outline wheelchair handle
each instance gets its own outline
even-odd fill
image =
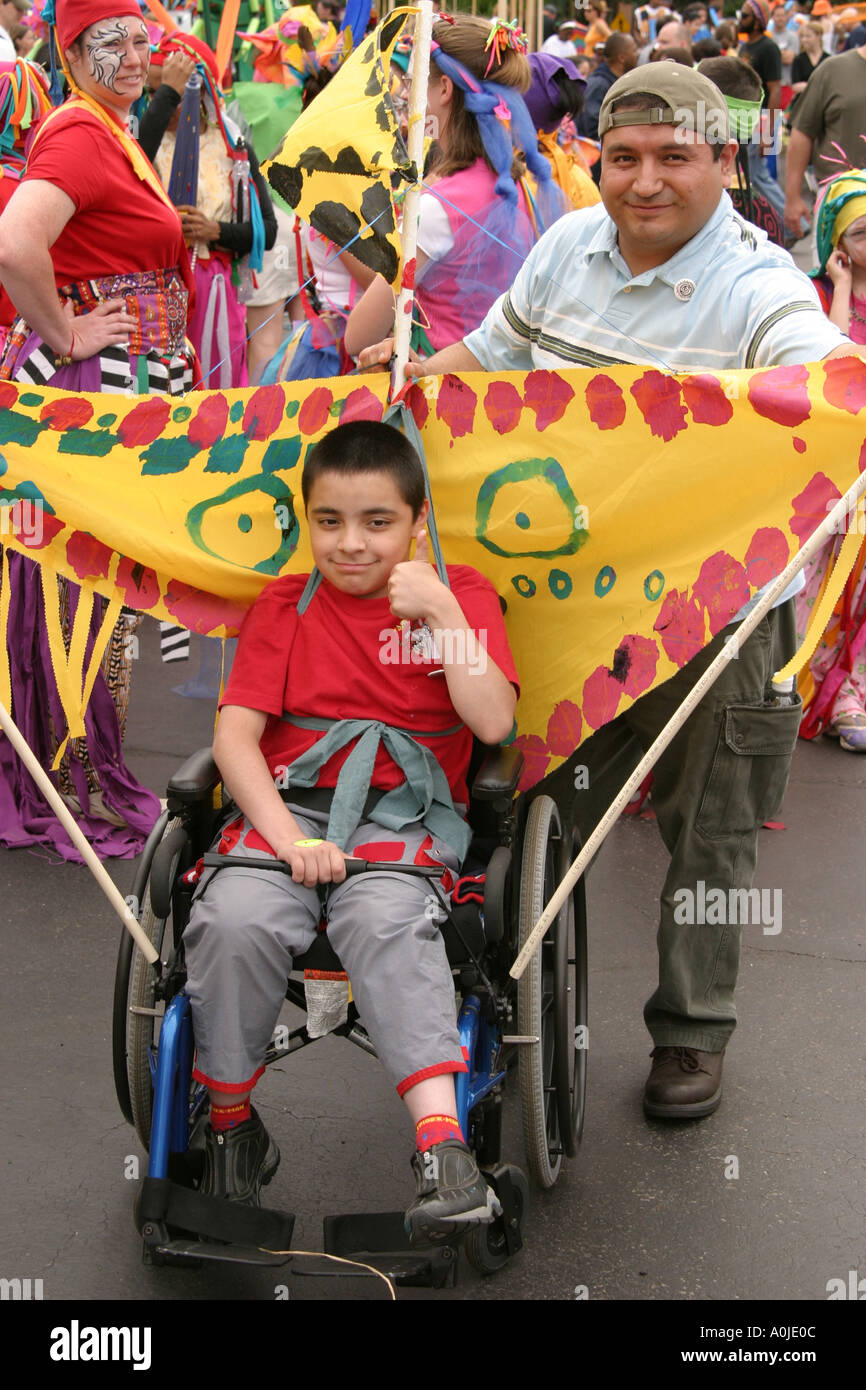
[[[390,872],[404,873],[427,878],[441,878],[446,871],[445,866],[426,866],[396,861],[371,861],[353,858],[349,855],[345,859],[346,877],[351,877],[369,871],[384,870]],[[284,861],[267,857],[228,855],[215,852],[207,852],[203,857],[204,868],[244,867],[268,870],[291,874],[291,867]]]

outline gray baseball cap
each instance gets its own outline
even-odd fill
[[[702,136],[710,143],[726,143],[731,138],[728,110],[723,94],[709,78],[682,64],[662,61],[637,67],[618,79],[609,89],[601,106],[598,124],[599,139],[613,127],[640,125],[671,124],[683,130],[691,130]],[[612,114],[611,107],[620,98],[635,94],[648,95],[658,98],[672,109],[668,112],[661,112],[657,109],[627,110]]]

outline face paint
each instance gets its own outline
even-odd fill
[[[89,71],[93,80],[112,91],[116,91],[117,78],[127,50],[127,41],[132,34],[133,39],[143,38],[147,44],[147,32],[145,24],[128,15],[114,19],[108,19],[90,27],[83,36]]]

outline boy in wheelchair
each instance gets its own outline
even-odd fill
[[[468,566],[448,567],[448,588],[427,557],[425,479],[418,455],[402,434],[389,425],[361,422],[336,427],[307,454],[302,489],[317,576],[287,576],[266,586],[247,616],[224,697],[212,752],[240,815],[222,832],[218,849],[232,858],[272,855],[289,865],[291,874],[235,865],[203,871],[184,938],[196,1048],[195,1078],[209,1088],[211,1106],[201,1191],[253,1204],[278,1167],[279,1151],[249,1101],[281,1008],[293,957],[310,949],[324,911],[330,941],[348,975],[366,1031],[416,1126],[416,1196],[406,1215],[407,1232],[417,1246],[450,1240],[495,1215],[495,1197],[479,1173],[456,1117],[454,1074],[466,1070],[456,1030],[453,981],[425,878],[387,872],[387,861],[443,866],[446,892],[458,872],[471,835],[463,816],[472,737],[497,744],[512,730],[518,685],[495,589]],[[347,855],[382,863],[382,869],[347,878],[343,860]]]

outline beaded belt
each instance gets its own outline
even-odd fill
[[[64,302],[72,302],[75,317],[88,313],[105,301],[121,299],[128,314],[136,320],[136,328],[130,332],[129,350],[132,355],[141,355],[155,349],[161,356],[172,357],[184,346],[187,322],[188,291],[177,268],[140,272],[131,272],[75,282],[58,288],[58,294]]]

